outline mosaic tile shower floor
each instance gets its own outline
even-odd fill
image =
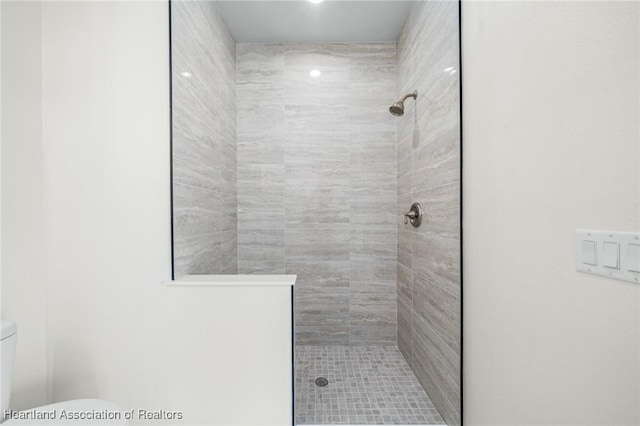
[[[443,421],[398,349],[394,346],[297,346],[296,351],[296,421],[298,425],[310,424],[423,425],[443,425]],[[330,381],[327,387],[319,387],[314,383],[317,377],[325,377]]]

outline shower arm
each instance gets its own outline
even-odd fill
[[[406,94],[402,99],[401,102],[403,102],[410,97],[417,99],[417,91],[414,91],[414,92]]]

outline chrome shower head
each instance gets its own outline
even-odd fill
[[[390,113],[395,116],[402,116],[404,113],[404,102],[407,98],[412,97],[417,100],[417,96],[418,92],[414,91],[413,93],[410,93],[406,95],[399,101],[393,104],[389,109]]]

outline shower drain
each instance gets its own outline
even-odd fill
[[[329,382],[328,379],[327,379],[323,377],[319,377],[315,379],[315,384],[320,387],[324,387],[328,385]]]

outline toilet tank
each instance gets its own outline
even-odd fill
[[[12,377],[15,355],[17,339],[17,330],[16,323],[11,320],[3,320],[1,322],[0,358],[1,369],[0,372],[0,392],[1,404],[0,421],[4,420],[5,410],[9,409],[11,390]]]

